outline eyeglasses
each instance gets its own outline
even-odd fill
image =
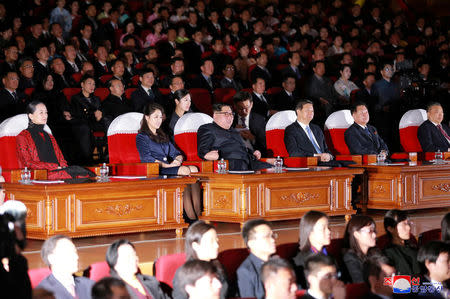
[[[215,114],[219,114],[223,115],[227,117],[234,117],[235,113],[231,112],[215,112]]]
[[[278,234],[276,233],[270,232],[272,233],[268,233],[260,236],[261,239],[276,239],[278,238]]]
[[[372,228],[364,227],[359,230],[360,232],[369,233],[374,233],[376,234],[377,232],[375,228]]]
[[[328,279],[326,280],[335,279],[339,279],[341,277],[341,273],[339,272],[334,272],[336,273],[331,272],[329,273],[328,273],[323,276],[322,275],[322,279]]]
[[[34,68],[34,66],[32,65],[24,65],[21,67],[26,68]]]
[[[236,68],[232,67],[227,67],[224,69],[229,70],[233,70]]]

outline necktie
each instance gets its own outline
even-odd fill
[[[104,68],[105,72],[108,72],[108,69],[106,64],[105,63]]]
[[[245,121],[245,117],[240,117],[241,119],[241,123],[244,128],[246,128],[247,127]]]
[[[440,123],[438,126],[437,124],[437,127],[446,139],[449,141],[450,139],[449,135],[448,135],[442,127]]]
[[[71,65],[74,70],[74,72],[77,72],[75,73],[79,72],[79,70],[76,64],[75,63],[71,63]]]
[[[372,135],[369,130],[367,126],[364,128],[365,133],[369,136],[368,137],[372,139]]]
[[[211,77],[208,77],[207,81],[210,87],[213,88],[213,85]]]
[[[263,102],[267,103],[267,101],[263,95],[261,94],[260,98]]]
[[[13,94],[12,95],[15,101],[19,100],[18,99],[17,93],[15,91],[11,93]]]
[[[148,89],[148,93],[149,97],[153,100],[154,97],[153,92],[151,89]]]
[[[318,154],[321,154],[322,152],[317,144],[314,139],[313,136],[312,132],[309,126],[306,126],[306,130],[308,134],[308,136],[315,149]]]

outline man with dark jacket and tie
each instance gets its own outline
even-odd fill
[[[263,77],[257,77],[252,80],[252,85],[253,93],[252,91],[253,107],[253,111],[263,116],[266,120],[275,112],[270,109],[270,104],[269,106],[270,98],[265,92],[266,88],[266,83]]]
[[[431,102],[427,107],[427,120],[420,125],[417,132],[417,136],[422,148],[423,152],[434,152],[438,151],[445,152],[450,151],[450,128],[446,125],[442,123],[444,116],[443,109],[440,103],[436,102]]]
[[[300,80],[301,79],[303,75],[301,72],[299,67],[301,62],[301,58],[299,52],[294,51],[296,52],[290,52],[288,53],[288,57],[289,65],[285,68],[281,72],[283,76],[287,75],[288,74],[293,75],[296,80]]]
[[[273,97],[270,103],[272,109],[276,111],[290,110],[294,110],[296,106],[296,103],[298,96],[295,90],[296,88],[296,81],[293,73],[288,73],[283,76],[282,87],[284,88],[277,94]]]
[[[0,90],[0,123],[4,120],[10,117],[14,116],[18,114],[25,113],[25,109],[27,102],[26,95],[23,93],[17,90],[19,83],[19,78],[16,72],[10,72],[3,74],[2,82],[5,88]]]
[[[384,151],[388,154],[388,147],[378,133],[375,127],[368,124],[370,118],[368,108],[365,103],[360,102],[353,105],[351,111],[355,122],[345,131],[344,135],[345,141],[351,154],[363,155],[370,154],[378,154]]]
[[[234,109],[236,112],[233,123],[233,127],[237,129],[243,139],[246,146],[249,150],[259,150],[264,157],[266,154],[266,139],[265,130],[266,122],[263,116],[256,113],[252,112],[253,102],[251,95],[245,91],[240,91],[233,97],[234,105]]]
[[[118,116],[132,111],[129,100],[125,98],[124,89],[124,85],[122,81],[118,79],[113,79],[109,81],[109,85],[110,95],[101,103],[103,110],[105,120],[106,124],[106,128],[108,128],[111,122]]]
[[[227,63],[226,65],[225,63],[222,71],[224,76],[222,80],[220,82],[220,87],[223,88],[232,88],[236,90],[237,92],[241,90],[243,88],[241,83],[235,78],[235,68],[233,64],[231,63]]]
[[[34,71],[33,78],[35,82],[42,82],[43,79],[47,77],[47,76],[50,72],[50,69],[48,65],[49,55],[49,51],[46,44],[42,44],[40,45],[39,45],[38,49],[35,55],[37,59],[37,60],[34,64]]]
[[[213,122],[200,126],[197,135],[197,141],[198,155],[201,159],[213,161],[222,158],[229,161],[229,169],[236,171],[256,170],[273,167],[272,165],[259,160],[262,154],[257,150],[249,151],[245,145],[238,131],[231,127],[233,122],[233,113],[231,107],[226,104],[213,104]]]
[[[162,96],[159,91],[154,84],[155,80],[154,73],[153,69],[149,68],[144,68],[146,69],[141,70],[139,77],[140,84],[138,88],[131,94],[131,100],[133,112],[134,111],[142,113],[143,110],[146,105],[151,102],[155,102],[161,104],[162,104]]]
[[[271,85],[272,78],[272,74],[270,72],[267,68],[268,61],[268,57],[266,53],[264,52],[260,52],[255,56],[256,60],[256,65],[252,71],[251,70],[250,76],[251,80],[252,80],[258,77],[263,78],[264,78],[265,81],[267,86],[270,87]]]
[[[326,144],[324,135],[320,127],[310,123],[314,117],[314,109],[312,101],[308,100],[302,100],[296,105],[297,120],[286,128],[284,138],[285,145],[290,157],[300,157],[317,156],[319,159],[319,165],[330,166],[340,166],[339,162],[335,161]]]
[[[219,84],[216,78],[213,77],[214,69],[214,65],[211,59],[210,58],[206,58],[201,60],[200,67],[201,72],[192,82],[191,87],[207,89],[210,93],[213,93],[215,89],[219,87]]]

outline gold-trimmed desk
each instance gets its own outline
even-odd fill
[[[124,179],[101,183],[95,182],[67,184],[41,184],[25,185],[17,183],[7,183],[5,187],[8,198],[22,201],[28,207],[27,224],[27,237],[33,239],[45,239],[52,235],[63,234],[73,237],[81,237],[161,230],[168,230],[175,229],[177,236],[181,236],[183,228],[187,227],[183,219],[183,212],[182,193],[185,185],[195,183],[198,178],[188,177],[173,177],[164,179],[158,176],[145,179],[133,180]]]
[[[203,187],[204,210],[201,218],[205,220],[235,223],[242,223],[251,218],[264,218],[268,220],[279,220],[298,219],[308,211],[312,209],[322,211],[330,215],[350,215],[355,213],[351,204],[351,183],[354,175],[363,173],[363,169],[354,168],[326,169],[319,167],[315,167],[304,171],[290,171],[279,173],[263,171],[252,174],[232,174],[202,173],[198,174]]]
[[[438,165],[432,164],[428,162],[417,162],[416,164],[412,163],[406,163],[394,165],[362,165],[366,170],[366,192],[363,197],[363,205],[370,209],[402,209],[402,210],[427,208],[450,207],[450,163]]]

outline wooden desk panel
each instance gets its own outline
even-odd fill
[[[291,171],[282,173],[260,172],[253,174],[232,174],[202,173],[198,174],[202,183],[204,191],[204,211],[201,218],[205,220],[236,223],[243,223],[248,219],[261,217],[270,220],[277,220],[298,219],[308,211],[312,209],[322,211],[330,215],[349,215],[354,213],[351,204],[351,184],[354,174],[363,174],[363,169],[334,169],[318,170],[322,168],[312,168],[308,171]]]
[[[8,198],[22,201],[28,207],[27,224],[27,237],[34,239],[44,239],[56,234],[65,234],[72,237],[79,237],[159,230],[175,229],[179,237],[183,228],[187,227],[183,220],[182,192],[185,185],[193,183],[198,179],[190,177],[180,178],[117,181],[104,183],[65,184],[31,185],[25,185],[14,183],[4,185]]]
[[[450,206],[450,164],[436,165],[425,162],[419,163],[416,165],[410,164],[400,165],[363,165],[367,172],[368,181],[366,183],[368,187],[367,192],[364,196],[364,203],[367,208],[378,209],[418,209],[425,208],[446,207]]]

